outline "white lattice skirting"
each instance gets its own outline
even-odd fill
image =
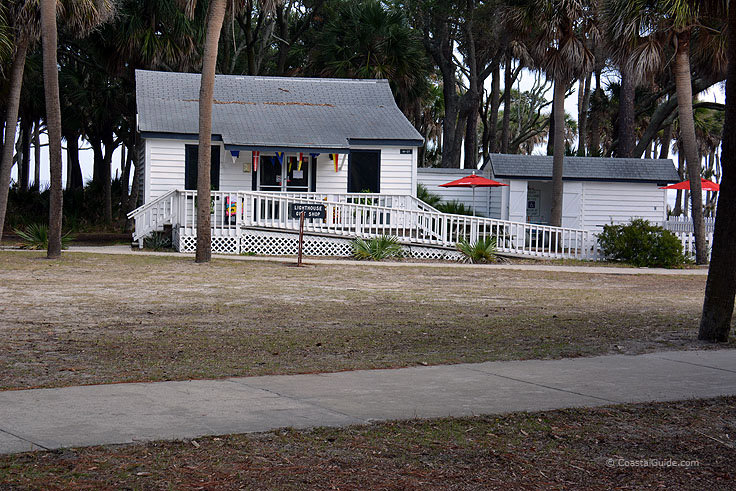
[[[245,230],[241,237],[212,236],[212,252],[216,254],[234,254],[249,253],[259,255],[289,256],[298,254],[298,234],[257,230]],[[304,256],[331,256],[346,257],[352,255],[352,239],[310,235],[304,234]],[[460,260],[463,256],[457,251],[433,247],[419,246],[408,246],[403,246],[406,256],[415,258],[430,259]],[[179,252],[194,252],[196,248],[196,235],[183,235],[177,227],[173,231],[173,243]]]

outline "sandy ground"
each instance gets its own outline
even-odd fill
[[[605,353],[638,353],[655,350],[709,348],[695,340],[705,282],[704,276],[621,275],[429,267],[375,267],[355,263],[313,265],[299,269],[286,262],[236,261],[216,260],[206,265],[196,265],[188,258],[133,255],[66,254],[60,261],[47,261],[39,253],[3,251],[0,260],[0,389],[148,380],[161,380],[310,372],[495,360],[584,356]]]

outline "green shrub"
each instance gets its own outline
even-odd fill
[[[473,215],[473,209],[470,207],[456,200],[452,200],[454,201],[445,202],[438,204],[435,208],[439,211],[443,213],[453,214],[458,215]],[[476,213],[476,216],[483,216],[480,214]]]
[[[22,248],[35,250],[46,249],[48,248],[49,233],[47,224],[29,224],[22,230],[14,227],[14,233],[20,237],[24,242]],[[70,231],[65,234],[63,234],[61,239],[62,245],[62,249],[67,249],[72,239]]]
[[[487,263],[495,261],[497,258],[497,245],[495,237],[487,237],[472,244],[464,238],[455,246],[464,256],[464,261],[475,264],[480,263]]]
[[[155,251],[160,251],[171,250],[173,246],[170,234],[167,234],[163,232],[153,232],[145,237],[143,242],[144,248],[149,249]]]
[[[382,236],[365,240],[361,238],[353,240],[353,257],[360,260],[373,260],[377,261],[388,258],[401,257],[403,252],[397,238],[389,236]]]
[[[680,266],[688,262],[684,254],[680,240],[671,232],[660,226],[654,225],[643,219],[636,219],[627,224],[615,225],[605,225],[602,232],[598,236],[598,241],[602,253],[608,260],[626,262],[638,267],[660,267],[671,268]]]
[[[430,192],[424,184],[418,182],[417,187],[417,198],[419,199],[428,205],[436,208],[440,204],[441,200],[441,196],[437,194]]]

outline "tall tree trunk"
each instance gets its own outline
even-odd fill
[[[57,31],[56,14],[57,0],[41,0],[41,23],[43,58],[43,71],[47,129],[49,144],[50,183],[49,208],[49,231],[47,257],[53,259],[61,256],[61,242],[63,203],[62,186],[62,175],[61,122],[58,75],[57,48]]]
[[[690,31],[684,31],[677,35],[678,44],[674,64],[676,92],[677,92],[680,129],[690,182],[690,195],[692,207],[692,217],[696,247],[696,264],[708,264],[708,253],[705,240],[705,230],[703,212],[700,160],[698,154],[693,114],[691,76],[689,56],[690,42]]]
[[[197,196],[198,197],[196,263],[202,263],[211,261],[211,246],[210,193],[211,143],[213,98],[219,38],[226,9],[226,0],[212,0],[209,6],[203,62],[199,100],[199,132]]]
[[[477,169],[478,159],[478,144],[477,140],[478,120],[478,112],[477,111],[471,111],[467,118],[466,131],[466,135],[464,141],[465,148],[464,163],[464,168],[469,169]]]
[[[557,96],[553,94],[553,100],[551,106],[551,110],[549,120],[549,127],[547,145],[547,155],[549,156],[554,155],[555,143],[555,133],[557,118],[555,117],[556,111],[555,101]],[[557,84],[555,81],[555,92],[556,90]],[[564,142],[564,135],[563,140]],[[564,113],[563,116],[564,119]]]
[[[669,151],[672,139],[672,134],[673,128],[671,123],[663,128],[663,137],[660,150],[659,159],[665,159],[669,158]]]
[[[596,80],[596,88],[592,95],[594,110],[591,115],[590,123],[590,139],[588,143],[588,155],[593,156],[598,156],[601,154],[600,145],[600,139],[601,117],[600,109],[604,94],[601,84],[601,69],[596,62],[596,70],[595,74]]]
[[[512,99],[513,71],[511,66],[512,60],[510,50],[506,53],[504,75],[504,108],[501,139],[501,147],[500,151],[503,155],[509,152],[510,133],[510,120]]]
[[[9,82],[9,90],[5,120],[5,127],[2,154],[0,158],[0,239],[2,239],[8,199],[11,173],[17,125],[23,74],[28,44],[27,36],[20,36],[10,71]]]
[[[635,86],[632,74],[626,69],[621,67],[621,86],[619,100],[618,128],[616,152],[616,157],[632,157],[634,149],[636,145],[635,130]]]
[[[500,105],[500,63],[497,57],[493,62],[491,90],[491,103],[488,121],[490,133],[489,134],[489,153],[496,153],[498,150],[497,132],[498,116]]]
[[[40,190],[41,159],[40,129],[40,120],[37,120],[34,124],[33,135],[34,157],[34,172],[33,191],[38,193]]]
[[[563,173],[565,148],[564,144],[565,122],[564,118],[565,114],[564,106],[567,82],[560,80],[556,80],[554,86],[554,108],[553,115],[555,132],[553,136],[554,142],[553,165],[552,190],[552,203],[550,217],[550,225],[558,227],[562,227],[562,218],[563,196],[564,191],[563,184]]]
[[[67,165],[69,170],[68,177],[70,180],[67,184],[67,189],[79,189],[83,188],[83,180],[79,158],[79,146],[78,137],[75,133],[66,135],[67,147]]]
[[[31,143],[32,121],[28,120],[28,118],[22,118],[20,127],[21,129],[21,134],[20,138],[21,142],[21,157],[18,163],[18,180],[19,188],[23,190],[28,190],[29,186],[30,162],[30,149]]]
[[[582,97],[580,97],[579,113],[578,118],[578,156],[586,156],[588,124],[588,111],[590,103],[591,91],[592,73],[589,73],[586,77],[584,83],[581,80],[582,92]]]
[[[115,148],[112,139],[112,133],[104,142],[104,159],[103,176],[102,176],[104,187],[104,221],[107,226],[112,225],[112,180],[111,171],[112,159]]]
[[[722,175],[713,239],[711,260],[706,287],[698,339],[714,342],[728,342],[736,294],[736,249],[733,245],[736,240],[736,0],[730,0],[728,18],[728,74],[726,82],[726,107],[721,159]]]
[[[121,202],[125,208],[129,194],[129,187],[130,173],[132,162],[132,152],[129,151],[127,145],[123,144],[121,147],[121,167],[122,171],[121,180]],[[121,211],[127,212],[128,210],[124,209]]]

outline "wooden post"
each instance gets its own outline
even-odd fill
[[[305,213],[303,210],[300,214],[299,240],[298,249],[298,261],[297,266],[300,267],[302,266],[303,238],[303,231],[304,225]]]

